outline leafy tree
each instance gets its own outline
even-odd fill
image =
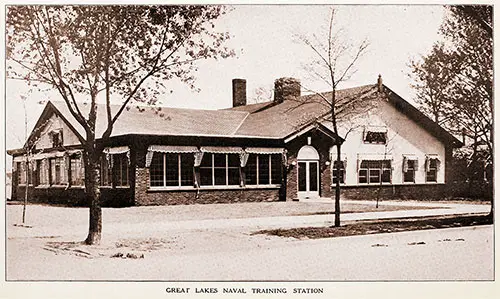
[[[325,117],[331,122],[335,135],[341,137],[339,120],[348,122],[352,112],[361,107],[367,109],[371,106],[367,100],[366,95],[356,95],[341,99],[337,99],[336,91],[339,84],[349,79],[355,71],[354,67],[359,58],[364,54],[369,44],[367,40],[362,41],[359,45],[355,46],[342,39],[342,30],[336,30],[335,17],[336,11],[332,7],[325,35],[314,33],[310,36],[301,35],[297,36],[298,41],[302,43],[311,50],[314,55],[314,59],[305,65],[305,70],[314,77],[324,83],[330,88],[332,92],[326,93],[320,93],[303,86],[307,91],[315,93],[316,97],[301,97],[303,102],[299,102],[299,106],[317,98],[320,102],[328,108],[330,114]],[[334,227],[340,227],[340,181],[338,178],[335,185],[335,212]],[[334,140],[336,148],[336,155],[334,164],[337,178],[341,177],[342,169],[341,149],[342,143],[338,140]],[[344,139],[354,127],[350,127],[345,134]]]
[[[479,5],[475,6],[459,6],[447,6],[447,15],[441,27],[440,32],[445,40],[441,43],[436,43],[430,53],[422,57],[421,61],[412,61],[412,72],[416,81],[417,96],[424,111],[430,112],[431,116],[439,123],[452,132],[465,135],[471,140],[474,154],[478,152],[478,146],[485,146],[488,152],[486,162],[491,164],[493,160],[493,61],[492,6]]]
[[[226,12],[223,6],[142,6],[104,5],[96,6],[88,5],[83,6],[8,6],[7,17],[7,58],[9,63],[8,76],[48,85],[58,91],[72,115],[84,129],[86,135],[78,139],[83,147],[83,159],[85,167],[85,192],[90,206],[89,231],[85,244],[95,244],[100,243],[102,224],[99,183],[99,162],[104,146],[112,133],[114,124],[131,101],[155,104],[170,80],[176,78],[194,88],[196,65],[196,60],[232,56],[234,52],[225,46],[225,42],[229,37],[228,33],[214,31],[215,20]],[[106,105],[107,128],[102,136],[96,136],[97,103],[102,100]],[[122,105],[116,112],[111,111],[111,102]]]
[[[443,126],[450,127],[450,115],[446,112],[450,110],[450,93],[448,83],[452,78],[453,74],[448,66],[454,61],[448,61],[444,44],[438,43],[433,46],[431,53],[426,56],[423,56],[419,59],[410,61],[410,66],[412,69],[410,76],[414,81],[411,86],[416,90],[417,102],[420,106],[422,111],[431,117],[437,123]]]

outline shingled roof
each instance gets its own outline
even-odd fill
[[[284,138],[308,124],[317,120],[321,121],[325,115],[329,114],[329,107],[324,104],[322,97],[329,98],[331,95],[331,91],[320,95],[315,94],[302,96],[296,100],[286,100],[278,104],[265,106],[248,116],[236,132],[237,135],[247,135],[252,134],[258,136],[270,136],[278,138]],[[336,101],[340,102],[346,101],[353,96],[361,96],[375,89],[375,85],[368,85],[358,87],[340,90],[336,91]]]
[[[208,110],[159,107],[146,107],[132,106],[128,109],[124,110],[113,128],[112,137],[131,134],[144,135],[229,137],[254,137],[274,139],[283,139],[315,121],[323,122],[329,111],[328,107],[322,103],[321,97],[331,97],[331,92],[320,94],[306,95],[294,100],[286,100],[281,103],[266,102],[219,110]],[[388,101],[400,111],[422,125],[422,127],[444,142],[457,146],[461,146],[461,142],[427,117],[417,109],[387,88]],[[377,85],[367,85],[363,86],[336,91],[337,102],[347,101],[354,97],[359,97],[369,94],[382,95],[377,92]],[[83,129],[71,114],[64,102],[49,102],[43,113],[51,107],[59,112],[81,136],[85,136]],[[96,135],[101,137],[107,126],[105,105],[98,105],[98,114],[96,128]],[[112,112],[118,111],[119,106],[112,106]],[[90,106],[83,106],[83,113],[87,112]]]

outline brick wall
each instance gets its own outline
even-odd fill
[[[69,188],[59,187],[37,188],[30,186],[29,188],[28,201],[31,203],[43,203],[56,204],[68,206],[88,206],[84,190],[83,188]],[[130,206],[133,204],[132,191],[130,188],[120,188],[116,189],[106,188],[101,188],[101,205],[104,207],[121,207]],[[25,194],[25,185],[17,186],[15,194],[14,200],[23,201]]]
[[[181,190],[163,191],[149,190],[149,169],[145,168],[137,168],[135,178],[135,205],[166,205],[189,204],[202,204],[221,203],[244,202],[253,202],[276,201],[280,200],[280,188],[252,189],[244,189],[246,188],[226,190],[222,189],[206,190]]]
[[[381,185],[373,186],[341,186],[341,198],[345,199],[364,200],[376,200],[377,198],[384,200],[430,200],[437,200],[445,198],[445,192],[446,188],[445,184],[415,184],[413,185],[387,185],[379,186]]]

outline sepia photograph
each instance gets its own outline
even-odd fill
[[[493,146],[493,5],[370,5],[240,4],[235,5],[165,4],[8,4],[4,6],[5,46],[5,283],[26,282],[161,282],[162,296],[209,294],[240,296],[332,295],[328,282],[493,282],[495,278]]]

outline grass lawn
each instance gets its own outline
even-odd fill
[[[361,221],[351,224],[344,225],[340,227],[308,227],[285,229],[261,230],[252,234],[264,234],[278,236],[288,238],[290,237],[300,239],[306,238],[313,239],[361,235],[387,233],[406,231],[434,229],[480,225],[487,225],[493,223],[492,219],[486,215],[472,215],[464,216],[458,215],[456,216],[447,216],[431,217],[411,218],[368,221]]]

